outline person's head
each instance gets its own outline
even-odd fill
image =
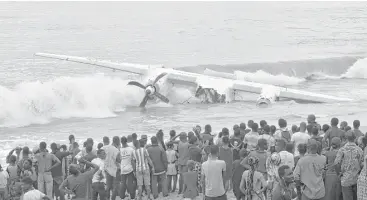
[[[98,149],[97,152],[98,159],[99,158],[103,160],[106,158],[106,153],[104,149]]]
[[[151,140],[151,144],[154,145],[158,145],[158,141],[157,137],[153,136],[149,139]]]
[[[30,152],[30,151],[29,147],[25,146],[27,147],[23,147],[23,153],[22,151],[23,156],[29,156]]]
[[[331,121],[331,126],[336,126],[340,123],[339,122],[338,118],[332,118]]]
[[[53,152],[56,152],[58,150],[57,145],[56,143],[51,143],[50,147]]]
[[[86,142],[88,143],[85,145],[93,147],[94,143],[94,140],[92,138],[88,138]]]
[[[65,152],[67,151],[67,147],[64,143],[62,146],[61,144],[60,151],[61,149],[64,153]],[[23,149],[23,151],[24,151],[24,150]]]
[[[315,115],[311,114],[312,115],[308,115],[307,122],[310,124],[315,123],[316,119]]]
[[[249,128],[251,128],[253,123],[255,122],[252,120],[248,120],[248,123],[247,124]]]
[[[358,120],[354,120],[353,123],[353,128],[355,129],[359,129],[360,125],[360,121]]]
[[[73,135],[69,135],[69,143],[72,144],[75,142],[75,136]]]
[[[205,124],[205,133],[206,133],[210,134],[212,130],[211,125],[207,124],[206,126]]]
[[[287,121],[286,120],[281,118],[281,119],[278,120],[278,126],[281,128],[283,128],[287,127]]]
[[[237,124],[238,127],[235,128],[238,128],[240,130],[246,130],[246,128],[247,128],[245,123],[240,123],[239,127]]]
[[[195,168],[195,162],[192,160],[188,160],[187,163],[188,171],[193,171]]]
[[[219,149],[220,148],[216,145],[211,145],[210,148],[210,155],[213,157],[218,157]]]
[[[223,136],[222,138],[222,142],[224,146],[228,146],[229,144],[229,137],[227,136]]]
[[[47,147],[47,146],[46,142],[40,142],[39,147],[40,151],[45,151]]]
[[[19,156],[22,150],[22,148],[20,147],[16,147],[15,151],[16,155],[18,155]]]
[[[23,168],[26,169],[31,169],[32,165],[32,160],[30,159],[25,159],[23,163]]]
[[[237,124],[233,126],[234,135],[237,136],[239,136],[241,132],[240,126],[238,126]]]
[[[224,133],[220,132],[219,131],[218,138],[220,138],[224,135],[222,134]]]
[[[315,125],[309,124],[308,124],[306,128],[309,135],[310,134],[311,135],[312,134],[312,130],[314,126]]]
[[[286,146],[286,151],[293,154],[294,152],[294,147],[293,143],[287,143]]]
[[[318,136],[319,132],[319,129],[318,128],[314,126],[312,129],[312,132],[311,132],[313,136]]]
[[[128,142],[126,137],[124,136],[122,136],[120,140],[121,141],[121,145],[124,147],[128,146],[127,145],[127,141]]]
[[[260,127],[262,128],[266,127],[264,126],[268,124],[267,123],[265,120],[261,120],[260,123]]]
[[[346,121],[342,121],[340,124],[340,129],[344,130],[345,128],[346,126],[347,128],[348,124]]]
[[[32,181],[31,177],[24,177],[22,180],[22,182],[21,187],[23,191],[28,191],[32,189],[33,187],[33,179]]]
[[[70,174],[74,175],[75,176],[79,175],[80,171],[79,169],[79,165],[75,164],[71,164],[70,166],[69,164],[69,170]]]
[[[157,133],[156,136],[158,140],[163,141],[163,139],[164,135],[163,130],[160,129]]]
[[[297,149],[300,155],[305,155],[307,151],[307,144],[302,143],[298,145]]]
[[[192,136],[189,140],[189,144],[193,144],[192,145],[197,143],[197,137],[196,136]]]
[[[200,125],[196,125],[194,128],[194,132],[197,134],[200,134],[202,129]]]
[[[103,147],[103,143],[99,143],[97,146],[97,149],[101,149]]]
[[[239,151],[239,155],[241,160],[245,158],[246,156],[247,158],[248,153],[246,149],[244,148],[243,148]]]
[[[278,168],[278,174],[280,179],[284,181],[285,184],[289,184],[294,182],[294,178],[292,169],[287,165],[283,165]]]
[[[185,142],[187,141],[187,134],[185,132],[181,132],[179,137],[180,141]]]
[[[166,144],[167,148],[168,149],[173,150],[174,144],[173,146],[173,142],[169,141],[171,142],[169,142]]]
[[[249,165],[251,170],[253,170],[253,171],[257,169],[259,163],[259,159],[258,158],[254,156],[250,156],[248,159],[248,165]]]
[[[285,150],[286,146],[286,141],[282,139],[280,139],[276,141],[276,151],[279,152]]]
[[[141,139],[139,140],[140,148],[145,148],[146,144],[147,144],[147,140],[143,139]]]
[[[86,151],[88,153],[92,152],[93,148],[92,146],[88,145],[87,144]]]
[[[137,140],[137,135],[138,134],[134,133],[132,135],[132,140],[135,141]]]
[[[121,143],[120,142],[120,138],[118,136],[114,136],[113,139],[113,145],[117,147],[119,147]]]
[[[307,126],[305,122],[301,122],[300,125],[300,132],[304,133],[306,130],[306,126]]]
[[[362,143],[361,141],[363,148],[364,149],[367,145],[367,137],[365,136],[363,137],[362,138]]]
[[[145,143],[146,144],[148,139],[147,135],[143,134],[145,135],[141,135],[141,139],[139,140],[143,140]],[[144,146],[145,146],[145,145],[144,144]]]
[[[224,127],[223,129],[222,127],[222,135],[225,136],[229,136],[229,129]]]
[[[9,163],[11,164],[15,164],[17,159],[15,155],[11,155],[9,158]]]
[[[110,140],[109,137],[105,136],[103,138],[103,144],[107,146],[108,145],[110,144]]]
[[[258,140],[258,144],[257,144],[259,149],[263,151],[263,150],[267,150],[268,148],[267,140],[263,138],[262,138]]]
[[[73,145],[73,149],[75,149],[79,148],[79,144],[76,142],[74,142]]]
[[[258,132],[258,129],[259,127],[257,123],[253,123],[251,127],[253,133],[254,132]]]
[[[265,135],[266,133],[268,135],[270,132],[270,126],[269,125],[265,125],[263,129]]]
[[[338,137],[333,137],[331,141],[331,147],[334,149],[339,149],[341,144],[341,139]]]
[[[270,127],[270,133],[273,135],[276,131],[276,126],[272,125]]]
[[[316,154],[318,151],[318,145],[316,140],[312,139],[311,138],[308,142],[307,146],[308,150],[309,153],[312,154]]]
[[[134,140],[133,143],[134,147],[137,149],[141,148],[140,147],[140,142],[138,140]]]
[[[354,142],[356,138],[354,134],[352,133],[354,132],[348,131],[345,133],[347,141],[350,142]]]
[[[350,131],[351,129],[351,127],[350,126],[346,126],[344,129],[344,131]]]
[[[322,127],[322,131],[326,133],[329,129],[331,127],[327,124],[324,124]]]
[[[171,138],[175,137],[176,135],[176,131],[174,130],[170,130],[169,134]]]
[[[297,125],[292,125],[291,129],[292,133],[296,133],[298,128]]]

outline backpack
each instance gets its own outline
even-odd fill
[[[289,131],[287,130],[283,131],[281,131],[281,139],[285,140],[287,143],[291,142],[291,135]]]

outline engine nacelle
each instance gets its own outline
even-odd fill
[[[151,95],[153,95],[156,91],[156,90],[155,86],[151,85],[148,85],[145,89],[146,94]]]
[[[258,99],[257,100],[256,105],[259,107],[267,107],[271,105],[275,102],[279,100],[279,89],[274,86],[268,86],[263,88],[261,93]]]

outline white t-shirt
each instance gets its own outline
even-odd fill
[[[6,188],[7,186],[7,181],[9,177],[9,174],[5,171],[7,170],[2,170],[4,171],[0,172],[0,188]]]
[[[101,171],[103,178],[102,176],[102,181],[101,179],[101,175],[96,172],[93,176],[92,181],[92,183],[98,182],[102,182],[106,183],[106,177],[104,171],[104,160],[103,160],[99,158],[96,158],[92,160],[92,163],[98,166],[99,166],[99,170]]]
[[[225,194],[225,189],[224,189],[222,173],[226,171],[226,165],[225,161],[221,160],[217,160],[217,159],[213,160],[209,158],[208,161],[204,162],[202,165],[202,172],[205,176],[205,186],[206,196],[211,197],[217,197],[221,196]]]
[[[279,166],[286,165],[288,165],[292,170],[294,167],[294,158],[293,154],[292,154],[287,151],[283,151],[279,152],[279,154],[281,158],[281,162]]]
[[[294,133],[291,138],[291,141],[294,142],[295,156],[298,156],[299,154],[298,149],[298,145],[301,144],[307,144],[308,140],[312,137],[306,133],[298,132],[296,133]]]
[[[116,173],[118,168],[117,169],[116,159],[119,153],[119,151],[115,146],[111,145],[106,145],[108,146],[103,146],[102,149],[105,150],[106,156],[105,163],[104,167],[108,174],[114,177],[116,177]]]
[[[46,195],[44,194],[38,190],[34,189],[32,190],[31,190],[25,193],[23,197],[23,200],[40,200]]]
[[[128,146],[129,147],[121,148],[120,147],[121,163],[121,174],[128,174],[132,172],[133,171],[132,160],[132,154],[134,151],[134,149]]]

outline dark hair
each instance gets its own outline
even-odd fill
[[[225,144],[229,144],[229,137],[227,136],[223,136],[222,139],[222,143]]]
[[[288,151],[288,152],[293,154],[294,152],[294,147],[293,143],[287,143],[286,146],[286,151]]]
[[[11,163],[15,163],[17,159],[15,155],[11,155],[9,159],[10,164]]]
[[[171,142],[169,142],[166,144],[167,148],[173,148],[173,142],[169,141]]]
[[[139,142],[140,146],[138,146],[144,148],[146,144],[146,141],[142,139],[140,139]]]
[[[314,126],[312,124],[308,124],[306,127],[307,132],[311,134],[312,132],[312,130]]]
[[[171,137],[175,137],[176,135],[176,131],[175,130],[171,130],[169,134]]]
[[[99,155],[104,152],[106,151],[103,149],[98,149],[97,151],[97,155]]]
[[[56,150],[57,148],[57,144],[55,143],[51,143],[50,147],[52,150]]]
[[[76,142],[74,142],[73,145],[73,147],[79,147],[79,144]]]
[[[117,146],[121,145],[120,144],[120,138],[118,136],[114,136],[113,139],[113,144]]]
[[[319,133],[319,131],[317,127],[313,127],[312,130],[312,135],[317,136]]]
[[[218,138],[220,138],[224,135],[222,134],[224,133],[220,132],[219,131]]]
[[[189,144],[195,144],[197,141],[197,137],[196,136],[192,136],[189,141]]]
[[[267,124],[268,123],[264,120],[261,120],[260,123],[260,127],[265,127]]]
[[[46,142],[40,142],[39,148],[43,150],[47,148],[47,146]]]
[[[339,122],[338,118],[332,118],[331,120],[331,124],[332,126],[336,126],[340,123]]]
[[[265,125],[263,129],[266,134],[269,134],[270,130],[270,126],[269,125]]]
[[[328,124],[324,124],[322,127],[322,129],[325,133],[326,132],[329,130],[330,126]]]
[[[208,132],[206,131],[211,131],[211,126],[212,125],[209,124],[205,125],[205,131]]]
[[[287,165],[283,165],[279,167],[278,170],[278,174],[280,178],[284,177],[285,173],[286,168],[287,169],[289,169],[291,168]]]
[[[351,127],[350,126],[346,126],[344,130],[347,131],[351,130]]]
[[[252,129],[252,131],[257,132],[259,127],[258,128],[258,124],[257,123],[253,123],[251,127]]]
[[[121,139],[121,144],[126,145],[127,143],[127,138],[124,136],[122,136]]]
[[[134,139],[133,144],[136,149],[140,148],[140,141],[136,140],[135,141]]]
[[[69,135],[69,140],[70,142],[73,138],[75,141],[75,136],[73,135]]]
[[[98,151],[99,150],[104,146],[103,143],[99,143],[97,146]]]
[[[275,133],[276,131],[276,127],[273,125],[270,126],[270,131],[271,133]]]
[[[360,126],[360,121],[358,120],[354,120],[353,123],[353,127],[355,128],[359,128]]]
[[[296,125],[292,125],[291,129],[293,133],[296,133],[298,128],[298,126]]]
[[[108,143],[109,145],[110,141],[109,137],[105,136],[103,138],[103,143]]]
[[[297,148],[299,153],[303,155],[304,154],[307,152],[307,144],[300,143],[302,144],[299,144]]]
[[[31,177],[27,176],[28,177],[24,177],[22,180],[22,183],[24,183],[29,185],[33,185],[33,179],[32,181]]]
[[[138,134],[134,133],[132,135],[133,140],[137,140],[137,135]]]
[[[247,128],[245,123],[240,123],[240,124],[239,128],[242,129],[246,129]]]
[[[150,139],[151,140],[151,144],[155,144],[153,145],[158,144],[158,140],[156,136],[152,136]]]
[[[216,145],[211,145],[210,148],[210,154],[213,155],[217,155],[219,151],[219,147]]]
[[[64,144],[65,145],[61,145],[60,148],[61,150],[62,148],[65,152],[67,150],[67,146]],[[24,150],[23,151],[24,153]]]
[[[252,120],[248,120],[247,126],[248,125],[250,127],[252,127],[252,124],[255,122]]]
[[[23,147],[23,155],[27,155],[30,154],[30,150],[29,147],[25,146],[27,147]]]
[[[284,128],[287,127],[287,121],[286,120],[281,118],[281,119],[278,120],[278,124],[280,128]]]
[[[223,135],[227,135],[228,137],[229,133],[229,129],[225,127],[223,128],[222,129],[222,133]]]

